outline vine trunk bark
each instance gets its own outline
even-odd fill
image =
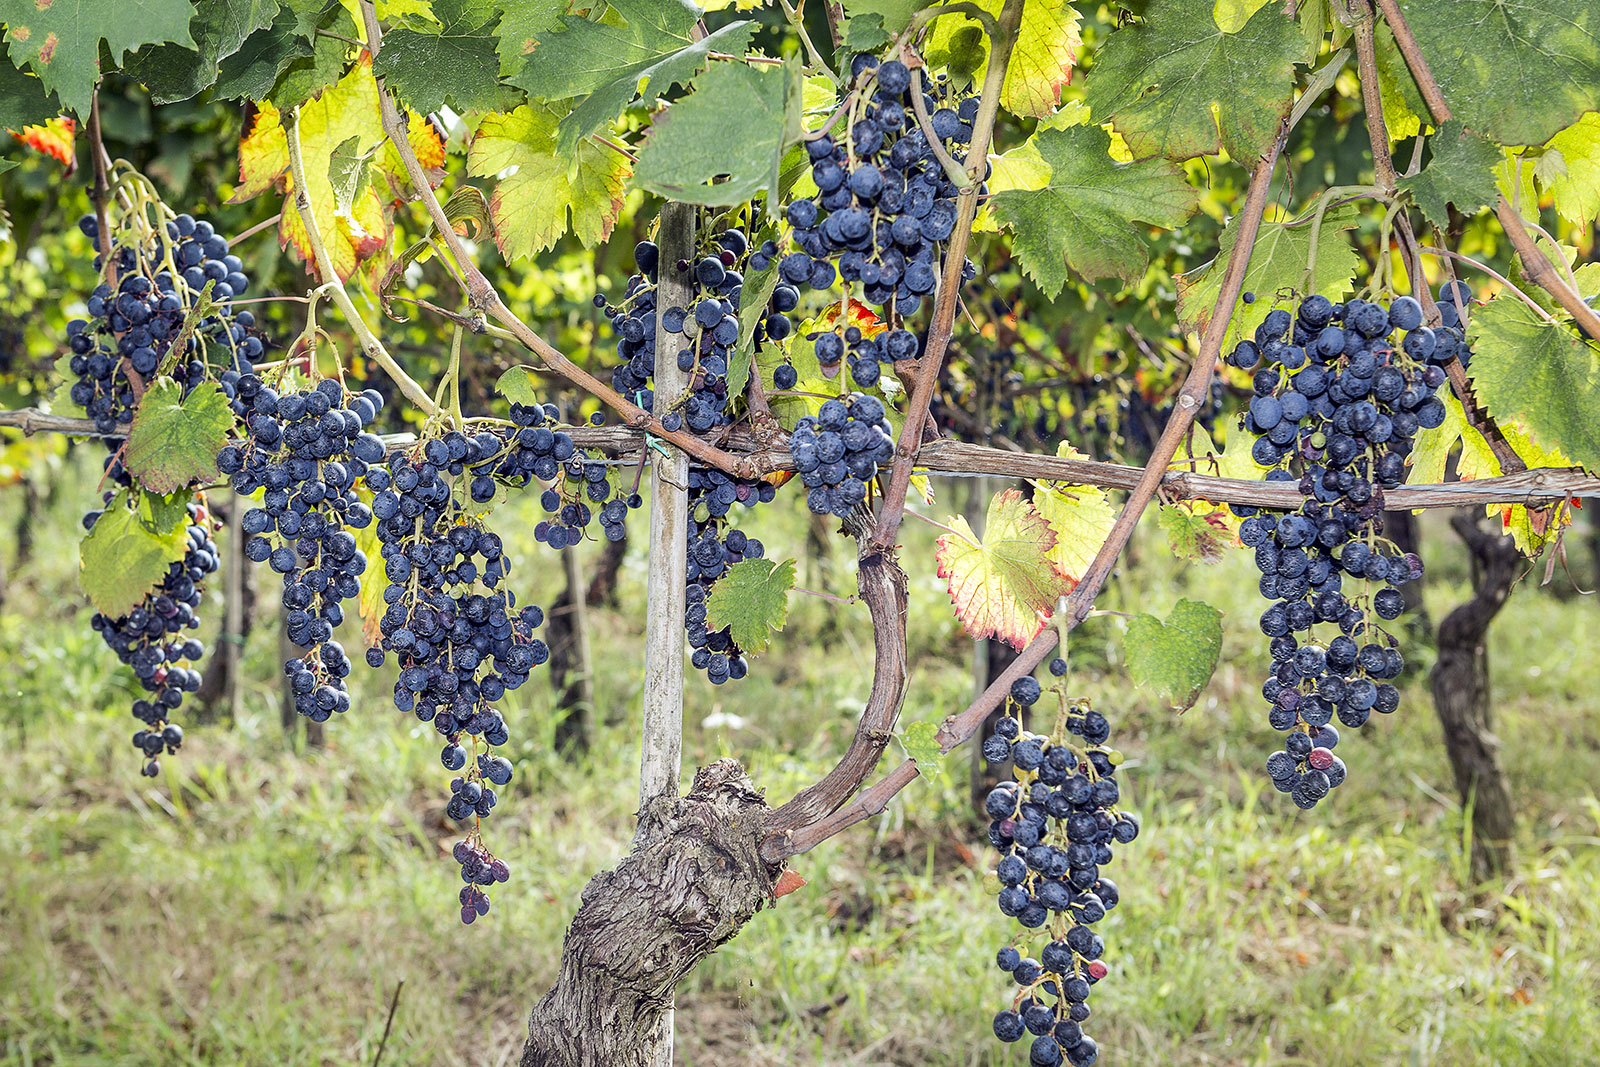
[[[1488,627],[1503,606],[1523,568],[1523,559],[1509,538],[1481,526],[1477,516],[1455,515],[1450,522],[1467,546],[1472,560],[1473,596],[1450,612],[1440,623],[1437,646],[1439,654],[1431,675],[1432,693],[1443,731],[1444,742],[1463,805],[1471,814],[1471,870],[1480,881],[1506,871],[1512,862],[1515,814],[1509,781],[1499,757],[1500,743],[1493,730],[1487,637]]]
[[[580,905],[565,937],[558,979],[532,1011],[520,1067],[648,1067],[659,1061],[662,1031],[670,1018],[676,984],[716,948],[730,940],[771,898],[780,866],[763,862],[759,850],[769,809],[736,760],[722,759],[697,771],[689,795],[659,794],[643,808],[632,850],[614,869],[597,875],[585,888]]]

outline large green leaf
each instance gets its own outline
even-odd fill
[[[990,207],[997,221],[1012,228],[1014,245],[1024,270],[1048,297],[1054,297],[1065,286],[1069,266],[1090,281],[1112,275],[1131,281],[1144,271],[1148,258],[1145,236],[1134,220],[1171,228],[1183,222],[1197,207],[1197,196],[1178,168],[1158,159],[1120,165],[1109,157],[1110,136],[1099,127],[1071,127],[1062,130],[1041,129],[1032,140],[1051,173],[1048,184],[1037,190],[1015,189],[995,194]]]
[[[127,60],[125,70],[144,84],[157,105],[192,98],[217,81],[220,60],[235,54],[251,34],[272,24],[279,11],[279,0],[196,0],[194,19],[189,28],[196,46],[171,43],[146,45]]]
[[[760,653],[769,647],[772,633],[782,631],[787,615],[787,597],[795,582],[794,560],[749,559],[734,563],[713,587],[706,604],[707,628],[717,630],[727,626],[735,644],[748,653]]]
[[[1247,167],[1269,148],[1291,106],[1294,65],[1303,59],[1305,45],[1294,23],[1275,2],[1261,7],[1236,34],[1223,33],[1213,18],[1214,0],[1170,0],[1152,7],[1149,19],[1114,31],[1099,52],[1087,82],[1086,102],[1098,121],[1110,120],[1137,156],[1163,155],[1176,161],[1223,150]]]
[[[566,231],[569,210],[572,230],[588,246],[607,238],[623,206],[623,187],[632,168],[628,159],[613,149],[585,139],[574,152],[557,152],[556,129],[562,113],[548,106],[529,104],[508,114],[496,113],[485,116],[469,149],[468,168],[472,176],[491,177],[515,167],[515,172],[500,178],[489,201],[497,245],[508,260],[530,257],[554,245]]]
[[[1521,301],[1502,293],[1472,315],[1467,329],[1474,348],[1471,369],[1477,395],[1497,421],[1516,420],[1528,429],[1535,443],[1547,451],[1561,451],[1588,470],[1600,470],[1600,354],[1600,346],[1585,340],[1566,322],[1546,322]]]
[[[1230,321],[1233,331],[1248,335],[1274,307],[1279,290],[1299,290],[1311,254],[1310,243],[1315,220],[1308,220],[1296,226],[1285,222],[1262,223],[1252,250],[1242,292],[1254,294],[1253,303],[1237,302]],[[1344,234],[1356,225],[1357,215],[1353,206],[1330,209],[1323,219],[1310,290],[1336,301],[1352,289],[1360,258]],[[1224,228],[1214,260],[1178,278],[1178,307],[1180,320],[1188,329],[1203,330],[1214,310],[1226,265],[1237,238],[1238,215]]]
[[[1215,671],[1222,644],[1221,611],[1203,602],[1181,599],[1164,622],[1150,614],[1138,614],[1129,623],[1125,643],[1128,671],[1135,684],[1154,688],[1185,708],[1192,705]]]
[[[236,52],[221,61],[212,94],[219,99],[261,100],[265,98],[279,78],[292,63],[312,56],[314,27],[308,32],[302,30],[300,14],[286,8],[281,10],[270,26],[256,31],[244,40]]]
[[[500,0],[498,6],[501,16],[497,35],[501,74],[508,77],[520,71],[538,42],[562,26],[562,16],[567,10],[566,0]]]
[[[113,498],[80,545],[80,586],[98,611],[111,618],[121,617],[137,606],[166,574],[171,563],[184,557],[188,524],[180,517],[177,521],[153,527],[141,519],[133,491],[125,490]]]
[[[0,22],[7,24],[5,35],[14,64],[30,63],[48,91],[54,92],[65,107],[86,116],[94,86],[100,77],[99,56],[102,39],[115,63],[145,44],[171,41],[194,47],[188,26],[195,9],[185,0],[0,0]]]
[[[508,92],[498,82],[497,35],[493,28],[496,15],[491,0],[434,0],[432,10],[440,26],[415,29],[403,25],[385,35],[373,69],[414,110],[425,113],[438,110],[448,101],[457,111],[490,110],[508,103]]]
[[[1557,213],[1575,225],[1585,228],[1600,215],[1600,112],[1589,112],[1550,140],[1545,153],[1536,166],[1535,175],[1552,196]]]
[[[18,69],[7,62],[0,60],[0,130],[9,129],[19,131],[29,125],[41,124],[60,114],[61,106],[46,89],[42,80],[30,73]]]
[[[781,158],[788,139],[786,119],[789,79],[788,70],[721,62],[693,80],[693,92],[673,105],[669,112],[656,120],[640,153],[635,175],[636,184],[670,199],[706,205],[735,205],[777,186]]]
[[[1452,111],[1468,127],[1501,144],[1540,145],[1584,112],[1600,106],[1600,6],[1592,0],[1400,0],[1400,7]]]
[[[124,464],[143,487],[160,495],[217,475],[216,456],[227,443],[227,436],[235,421],[227,400],[215,382],[201,382],[185,397],[179,383],[163,376],[150,385],[141,400],[129,434]]]
[[[562,154],[570,153],[580,140],[612,120],[641,92],[647,106],[671,86],[685,83],[705,67],[710,51],[743,54],[757,26],[752,21],[733,22],[696,41],[693,36],[700,17],[700,10],[682,0],[611,0],[611,14],[622,21],[591,21],[581,16],[564,16],[564,31],[546,34],[536,45],[530,58],[510,82],[547,101],[584,97],[560,123],[556,146]]]
[[[1495,170],[1502,157],[1500,148],[1453,120],[1444,124],[1430,141],[1432,155],[1426,167],[1414,176],[1400,179],[1397,186],[1409,193],[1428,220],[1441,227],[1448,222],[1448,204],[1454,204],[1458,211],[1469,217],[1494,204],[1498,198]]]

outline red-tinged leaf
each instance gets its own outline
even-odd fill
[[[772,893],[774,899],[780,898],[796,891],[807,884],[807,880],[791,869],[787,869],[782,872],[774,886]]]
[[[1049,523],[1016,489],[1009,489],[993,497],[987,514],[984,537],[980,540],[961,516],[949,520],[954,532],[938,538],[936,554],[939,576],[947,579],[954,608],[968,634],[976,639],[998,637],[1021,649],[1041,631],[1060,597],[1069,591],[1074,581],[1060,572],[1051,557],[1057,541]]]
[[[75,120],[69,116],[58,116],[41,125],[28,125],[13,135],[29,148],[55,159],[66,167],[69,175],[76,170],[74,143],[76,128]]]

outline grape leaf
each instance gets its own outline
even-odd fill
[[[875,13],[865,13],[851,18],[844,24],[842,35],[842,46],[847,53],[876,52],[891,41],[891,36],[885,28],[882,15]]]
[[[1037,483],[1033,499],[1034,507],[1049,524],[1056,540],[1048,556],[1057,569],[1070,580],[1068,591],[1075,586],[1104,543],[1115,521],[1115,512],[1104,490],[1092,486]],[[1058,445],[1057,455],[1067,458],[1082,458],[1082,454],[1063,441]]]
[[[285,67],[276,83],[272,86],[269,99],[280,109],[296,107],[317,96],[338,83],[344,74],[352,46],[345,41],[335,37],[317,34],[313,30],[306,33],[311,45],[310,58],[293,60]]]
[[[279,11],[279,0],[196,0],[193,23],[189,26],[195,46],[173,43],[146,45],[129,57],[124,66],[126,72],[144,84],[157,104],[171,103],[192,98],[217,81],[219,61],[236,53],[251,33],[270,26]]]
[[[1491,140],[1508,145],[1541,145],[1585,112],[1600,107],[1600,8],[1591,0],[1400,0],[1400,7],[1455,118]]]
[[[1001,92],[1001,106],[1017,116],[1039,118],[1049,115],[1059,103],[1062,88],[1067,84],[1082,42],[1079,32],[1080,15],[1066,0],[1025,0],[1020,24]],[[988,67],[987,47],[980,24],[962,12],[955,11],[933,22],[924,56],[933,66],[950,65],[970,75],[972,82],[982,83]],[[1004,0],[978,0],[976,5],[997,18],[1004,5]]]
[[[1048,522],[1015,488],[998,493],[989,504],[983,540],[975,536],[965,518],[957,515],[948,521],[955,533],[939,536],[935,552],[939,576],[946,579],[954,608],[968,635],[976,639],[998,637],[1020,649],[1041,631],[1059,598],[1070,590],[1073,580],[1060,572],[1050,558],[1057,539]]]
[[[303,159],[310,161],[329,159],[339,150],[355,156],[369,155],[384,141],[376,85],[366,53],[335,87],[300,108],[299,131]],[[306,168],[307,192],[336,273],[341,280],[348,279],[362,262],[386,246],[392,226],[391,213],[371,181],[347,211],[342,211],[328,168],[308,162]],[[240,144],[240,182],[230,203],[243,202],[278,184],[286,194],[279,229],[280,245],[292,245],[311,271],[316,272],[313,251],[294,200],[286,139],[278,108],[263,102]],[[425,122],[413,121],[412,126],[428,126]]]
[[[535,390],[534,368],[526,366],[514,366],[500,375],[495,384],[495,389],[511,403],[529,407],[543,403]]]
[[[65,107],[83,116],[87,114],[93,89],[100,77],[99,56],[102,40],[114,62],[121,63],[127,54],[146,44],[171,41],[194,47],[188,26],[195,9],[185,0],[0,0],[0,22],[5,23],[10,56],[17,67],[29,62],[47,90],[56,94]]]
[[[174,524],[187,521],[187,507],[195,498],[192,490],[185,488],[166,494],[159,494],[141,489],[137,504],[139,518],[148,529],[157,530],[171,529]]]
[[[930,722],[919,722],[910,725],[903,733],[902,742],[908,756],[920,766],[941,764],[944,754],[937,739],[938,727]]]
[[[125,489],[115,496],[80,544],[80,586],[98,611],[113,619],[126,615],[166,576],[170,563],[183,557],[187,540],[187,523],[181,519],[172,525],[152,528],[141,521],[132,489]]]
[[[1281,4],[1268,4],[1255,13],[1237,34],[1222,33],[1213,16],[1214,0],[1173,0],[1155,7],[1147,21],[1114,31],[1099,51],[1087,84],[1086,103],[1098,121],[1110,121],[1138,157],[1157,155],[1180,160],[1225,150],[1234,161],[1249,166],[1270,147],[1291,105],[1294,65],[1303,59],[1304,44],[1292,20],[1285,15]]]
[[[539,40],[560,29],[567,4],[564,0],[501,0],[497,6],[501,14],[497,35],[497,43],[501,74],[508,78],[520,71]]]
[[[777,187],[780,160],[786,144],[799,136],[797,112],[793,139],[787,128],[789,71],[741,64],[718,63],[692,81],[694,92],[675,103],[669,112],[652,123],[649,136],[639,153],[634,183],[670,199],[705,205],[734,205],[749,200],[762,190]]]
[[[1397,187],[1409,193],[1428,220],[1442,227],[1448,223],[1448,204],[1453,203],[1460,212],[1469,217],[1494,204],[1499,199],[1494,171],[1501,158],[1500,148],[1462,126],[1458,120],[1445,123],[1428,142],[1433,154],[1425,168],[1414,176],[1399,179]]]
[[[374,69],[408,106],[423,113],[439,110],[448,101],[456,111],[489,110],[515,102],[498,82],[497,34],[493,28],[495,17],[490,0],[433,0],[432,10],[440,25],[435,33],[402,26],[385,34]]]
[[[1150,614],[1138,614],[1129,623],[1125,639],[1125,649],[1128,672],[1136,684],[1153,688],[1175,701],[1178,709],[1185,710],[1193,704],[1215,671],[1222,645],[1221,611],[1203,602],[1180,599],[1164,622]]]
[[[566,231],[570,208],[572,230],[587,247],[607,238],[623,206],[623,187],[632,169],[628,158],[589,139],[580,144],[575,154],[557,152],[555,133],[561,112],[546,105],[528,104],[511,112],[486,115],[473,139],[468,156],[468,174],[479,177],[494,176],[515,167],[513,174],[500,176],[490,200],[496,243],[507,260],[530,257],[553,246]]]
[[[1296,226],[1283,222],[1262,222],[1251,254],[1242,291],[1255,294],[1254,303],[1238,302],[1233,310],[1230,329],[1247,337],[1275,306],[1274,294],[1283,289],[1300,290],[1310,253],[1310,238],[1316,223],[1308,221]],[[1310,290],[1336,301],[1352,289],[1360,258],[1343,233],[1356,227],[1357,215],[1353,205],[1330,209],[1324,216]],[[1177,278],[1179,319],[1188,330],[1203,330],[1214,311],[1227,261],[1236,240],[1239,215],[1235,215],[1221,233],[1217,255],[1208,263]]]
[[[291,64],[313,55],[313,45],[309,35],[301,29],[301,15],[285,7],[268,27],[257,30],[244,40],[235,52],[221,60],[213,92],[214,98],[256,100],[265,99],[278,79]]]
[[[334,194],[336,214],[344,215],[350,212],[355,202],[370,184],[372,151],[360,152],[359,147],[360,135],[353,135],[335,147],[329,158],[328,169],[329,182]]]
[[[1038,190],[1013,189],[997,193],[991,199],[994,218],[1013,229],[1015,249],[1023,268],[1048,298],[1058,295],[1067,281],[1069,266],[1090,281],[1115,275],[1131,282],[1144,271],[1148,258],[1145,236],[1134,220],[1171,228],[1183,222],[1197,207],[1197,197],[1177,168],[1159,159],[1120,165],[1109,157],[1110,136],[1099,127],[1072,127],[1064,130],[1042,129],[1032,139],[1044,163],[1050,167],[1050,182]]]
[[[724,576],[715,583],[706,602],[707,628],[714,631],[727,627],[735,644],[747,653],[760,653],[770,647],[771,633],[782,631],[787,617],[788,594],[795,584],[794,560],[779,561],[758,558],[742,560],[731,565]]]
[[[26,126],[42,123],[61,113],[60,104],[45,87],[40,78],[0,60],[0,130],[21,130]]]
[[[74,148],[77,126],[75,119],[68,114],[50,118],[40,124],[25,126],[15,134],[16,138],[29,148],[58,161],[70,171],[76,167]]]
[[[610,10],[624,25],[572,15],[562,17],[565,30],[544,35],[535,46],[532,59],[509,82],[548,102],[583,97],[560,122],[555,146],[562,155],[570,154],[580,141],[612,120],[638,95],[648,107],[670,87],[685,83],[706,67],[709,52],[743,54],[757,26],[750,20],[731,23],[695,41],[694,36],[700,11],[683,0],[611,0]]]
[[[1589,471],[1600,468],[1600,380],[1600,346],[1584,340],[1566,322],[1546,323],[1522,302],[1503,293],[1475,312],[1467,326],[1474,352],[1471,369],[1476,394],[1499,423],[1514,419],[1527,427],[1534,442],[1546,450],[1561,450]]]
[[[1232,539],[1227,527],[1209,515],[1194,511],[1182,505],[1170,505],[1162,504],[1158,513],[1158,522],[1174,555],[1180,558],[1210,564],[1221,562],[1224,547]]]
[[[124,459],[125,466],[144,488],[163,495],[217,474],[216,455],[225,445],[234,420],[228,401],[215,382],[201,382],[185,397],[178,382],[166,376],[156,379],[145,392],[132,423]]]
[[[1535,176],[1552,197],[1557,211],[1562,217],[1577,226],[1586,227],[1600,215],[1600,112],[1589,112],[1551,139],[1544,156],[1535,167]]]

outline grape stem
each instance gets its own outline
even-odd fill
[[[919,372],[896,450],[894,462],[885,483],[884,500],[869,543],[873,551],[887,553],[893,550],[902,520],[912,469],[952,333],[967,249],[977,211],[979,182],[973,179],[958,195],[958,216],[944,255],[944,269],[925,348],[919,361]],[[977,180],[986,164],[1002,90],[1022,18],[1024,0],[1006,0],[990,41],[989,61],[965,164],[967,174]]]

